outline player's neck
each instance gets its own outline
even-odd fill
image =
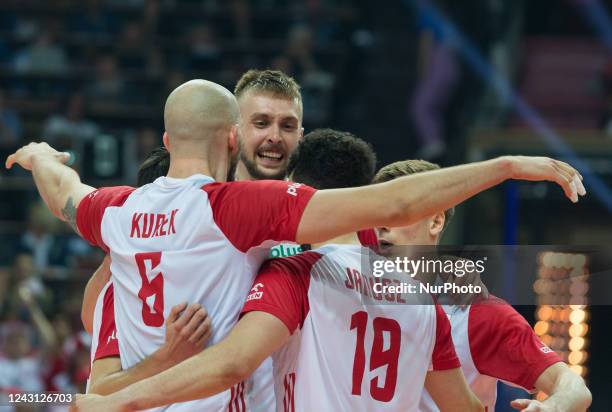
[[[223,172],[221,170],[217,171],[213,171],[205,161],[201,159],[177,159],[174,161],[172,159],[167,176],[173,178],[187,178],[196,174],[202,174],[211,177],[217,181],[225,181],[226,177],[227,171]]]
[[[321,247],[328,244],[348,244],[359,245],[360,243],[357,233],[353,232],[353,233],[342,235],[325,242],[314,244],[312,245],[313,249]]]

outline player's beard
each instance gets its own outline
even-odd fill
[[[286,176],[286,167],[282,169],[277,173],[272,175],[261,172],[258,168],[255,161],[250,160],[244,155],[244,151],[241,150],[239,158],[244,165],[247,171],[251,177],[255,180],[285,180]]]

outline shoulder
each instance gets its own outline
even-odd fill
[[[495,296],[491,295],[488,298],[475,301],[470,307],[469,319],[471,323],[484,323],[492,325],[500,324],[511,325],[521,324],[529,326],[526,320],[508,303],[504,300]]]
[[[321,258],[323,254],[313,251],[307,251],[290,257],[270,259],[263,263],[260,269],[260,273],[281,273],[299,275],[309,275],[312,268]]]
[[[134,187],[126,186],[114,186],[112,187],[103,187],[95,190],[85,196],[81,202],[103,203],[107,206],[119,206],[123,204],[132,193],[136,190]]]

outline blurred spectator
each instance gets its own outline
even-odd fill
[[[67,72],[68,68],[68,59],[64,50],[60,45],[55,43],[54,35],[51,30],[44,30],[36,39],[33,44],[18,52],[15,62],[15,67],[17,71],[37,74],[63,74]]]
[[[44,204],[38,202],[31,207],[29,214],[26,231],[22,235],[20,241],[22,251],[31,255],[33,259],[33,263],[36,270],[42,273],[47,271],[51,263],[52,259],[65,264],[65,259],[56,257],[53,259],[51,254],[57,254],[58,250],[58,246],[55,242],[55,238],[54,233],[57,227],[57,220],[48,210]]]
[[[81,143],[95,138],[99,134],[100,129],[94,122],[84,118],[84,96],[78,92],[68,97],[63,105],[62,114],[53,115],[47,119],[44,129],[43,135],[45,136],[45,140],[52,142],[59,142],[64,150],[66,146],[74,149],[74,143]]]
[[[29,212],[26,231],[20,236],[19,251],[31,256],[33,267],[40,275],[53,278],[58,276],[63,277],[66,273],[66,267],[74,267],[77,262],[73,262],[74,258],[86,256],[91,253],[92,249],[86,242],[72,233],[63,233],[64,224],[58,221],[49,211],[43,202],[38,202],[32,205]]]
[[[88,334],[79,326],[75,329],[70,319],[70,315],[65,310],[61,310],[53,319],[51,323],[58,343],[54,351],[50,352],[43,375],[46,390],[50,391],[73,392],[78,392],[83,393],[89,374],[90,363],[89,356],[89,347],[91,344],[91,340]]]
[[[246,43],[251,39],[252,32],[251,31],[251,14],[250,5],[247,0],[233,0],[230,7],[231,15],[234,27],[234,31],[236,40]]]
[[[22,128],[20,119],[16,111],[9,107],[8,106],[3,91],[0,89],[0,147],[11,147],[19,144],[22,136]]]
[[[49,292],[45,287],[41,277],[41,273],[36,266],[32,255],[25,253],[20,253],[16,255],[12,268],[11,280],[9,287],[11,291],[11,296],[10,296],[12,307],[9,307],[9,312],[15,310],[19,313],[18,308],[21,302],[16,299],[19,287],[25,287],[33,297],[47,304],[50,298]]]
[[[189,34],[190,60],[189,65],[192,70],[199,71],[213,70],[219,68],[221,53],[214,30],[210,25],[202,25],[192,28]]]
[[[161,137],[157,131],[151,128],[147,128],[140,129],[137,136],[137,158],[139,163],[145,159],[154,149],[158,147],[162,144]]]
[[[416,88],[412,97],[412,115],[418,139],[420,140],[421,146],[416,156],[425,159],[431,159],[439,157],[445,152],[446,146],[444,139],[444,112],[449,102],[452,90],[458,79],[459,71],[458,64],[456,60],[454,39],[440,20],[438,20],[426,0],[422,0],[417,22],[419,45],[417,65],[417,72],[418,78]]]
[[[301,86],[304,108],[304,117],[308,123],[309,127],[320,127],[328,124],[331,112],[332,94],[335,80],[333,75],[319,67],[315,59],[313,34],[310,26],[296,25],[289,32],[285,55],[277,57],[273,62],[273,66],[278,69],[294,75],[298,80]]]
[[[123,69],[129,69],[141,71],[145,68],[146,62],[146,50],[143,46],[144,40],[144,34],[142,25],[137,22],[129,22],[124,26],[121,38],[118,44],[118,57],[120,64]]]
[[[3,325],[2,332],[2,352],[0,356],[0,392],[5,393],[12,393],[26,391],[39,392],[44,389],[41,377],[41,364],[40,359],[32,347],[29,327],[21,322],[15,322]]]
[[[74,15],[70,22],[70,28],[73,32],[90,36],[107,36],[111,35],[117,31],[117,22],[112,13],[109,12],[102,7],[99,0],[85,0],[85,12],[80,12]]]
[[[601,82],[602,93],[604,101],[604,107],[601,122],[601,126],[605,131],[608,135],[612,135],[612,60],[609,60],[604,67],[601,78]]]
[[[112,103],[121,99],[124,90],[125,82],[118,68],[117,59],[112,55],[104,55],[99,58],[96,64],[95,78],[92,85],[87,90],[87,95],[93,99],[94,103]]]

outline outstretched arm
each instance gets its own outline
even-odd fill
[[[548,158],[539,157],[509,156],[500,158],[411,175],[380,184],[346,189],[323,190],[316,192],[306,207],[299,225],[297,235],[297,243],[317,243],[347,233],[366,228],[386,226],[404,226],[409,225],[421,219],[452,207],[485,190],[510,179],[534,181],[554,181],[562,187],[567,197],[576,203],[578,194],[585,194],[579,173],[566,163]]]
[[[49,209],[56,217],[70,224],[73,229],[78,233],[76,222],[76,209],[82,198],[96,189],[81,183],[79,175],[72,169],[64,164],[69,158],[68,154],[56,151],[46,143],[30,143],[9,156],[6,161],[5,166],[9,169],[16,163],[25,169],[31,171],[38,190]]]
[[[519,410],[527,412],[584,412],[591,405],[592,397],[590,392],[582,378],[570,370],[566,363],[558,362],[548,367],[538,378],[535,385],[537,389],[549,395],[547,399],[541,402],[536,400],[526,399],[520,399],[514,400],[511,404],[513,408]]]
[[[148,378],[165,370],[202,351],[211,334],[211,322],[206,310],[199,304],[188,305],[184,303],[173,307],[166,321],[166,339],[163,345],[152,354],[139,363],[126,370],[122,369],[120,358],[116,356],[99,359],[93,362],[90,378],[90,384],[89,393],[105,395],[118,391],[134,383]]]
[[[264,360],[283,345],[290,336],[289,331],[282,321],[270,314],[262,312],[248,312],[238,323],[224,340],[200,353],[157,375],[134,384],[109,396],[104,397],[88,396],[79,398],[76,405],[79,411],[91,411],[102,410],[106,412],[140,410],[178,402],[183,402],[210,396],[225,390],[249,377]]]

